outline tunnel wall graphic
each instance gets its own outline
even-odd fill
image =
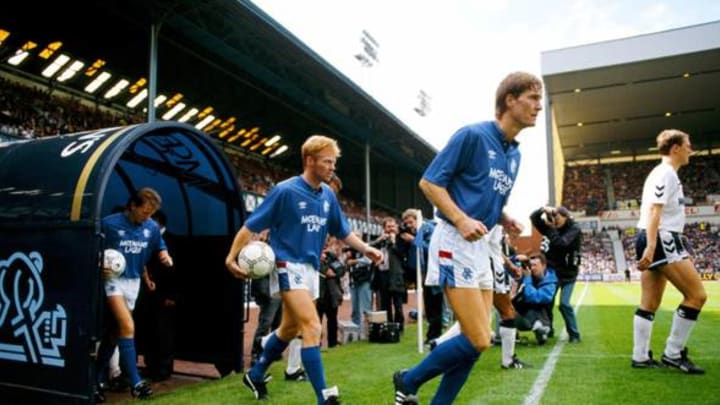
[[[99,266],[104,239],[99,220],[118,206],[124,206],[132,192],[143,187],[155,188],[163,198],[162,208],[168,218],[168,231],[175,236],[177,249],[173,252],[179,284],[177,341],[176,358],[212,363],[225,372],[242,369],[244,285],[225,270],[224,259],[235,233],[245,220],[245,211],[235,173],[222,151],[204,134],[185,124],[164,122],[112,128],[34,140],[0,143],[0,396],[8,401],[44,400],[50,402],[91,403],[94,377],[94,357],[102,328],[104,298]]]

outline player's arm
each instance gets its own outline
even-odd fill
[[[637,265],[639,270],[646,270],[652,262],[656,246],[657,237],[661,214],[664,204],[656,203],[650,206],[650,210],[648,224],[646,230],[647,244],[642,256]]]
[[[237,260],[237,256],[242,249],[251,239],[253,233],[245,225],[237,232],[225,262],[227,268],[234,277],[242,279],[246,278],[248,274],[248,269],[244,269],[239,266]]]
[[[482,222],[471,218],[457,206],[450,196],[446,188],[437,185],[423,178],[419,183],[420,188],[431,203],[439,209],[455,226],[464,239],[471,241],[478,240],[488,233],[488,230]]]
[[[172,267],[173,265],[173,261],[166,248],[161,250],[159,250],[157,256],[161,263],[166,267]]]
[[[522,224],[515,219],[509,216],[506,212],[502,212],[500,220],[500,223],[510,236],[514,238],[520,236],[524,228]]]
[[[146,267],[143,267],[143,272],[141,276],[142,279],[150,292],[155,291],[156,284],[155,283],[151,278],[148,271]]]
[[[351,247],[369,258],[376,264],[380,263],[383,259],[383,255],[381,251],[375,248],[370,246],[364,242],[354,233],[350,232],[347,237],[342,240]]]

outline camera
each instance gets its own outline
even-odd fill
[[[523,260],[515,259],[512,261],[515,266],[516,266],[526,270],[530,269],[530,265],[529,260]]]
[[[391,240],[389,239],[382,239],[375,244],[375,247],[379,249],[391,247],[393,244]]]
[[[403,233],[414,234],[413,230],[406,224],[405,223],[401,223],[399,226],[399,233],[401,234]]]

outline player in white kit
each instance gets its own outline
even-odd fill
[[[668,280],[682,293],[684,298],[674,314],[671,329],[661,360],[664,365],[677,368],[688,374],[704,374],[704,370],[696,365],[688,358],[685,344],[707,298],[705,289],[682,240],[682,233],[685,223],[685,213],[683,189],[677,174],[679,168],[688,164],[692,151],[689,135],[678,130],[670,129],[661,132],[657,138],[657,146],[663,160],[649,173],[644,185],[638,226],[641,230],[636,240],[636,253],[641,274],[641,302],[634,315],[633,330],[634,343],[631,367],[636,368],[659,368],[662,364],[653,359],[650,344],[654,316],[660,304]]]

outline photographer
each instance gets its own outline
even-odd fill
[[[345,252],[346,263],[350,276],[350,281],[351,303],[352,307],[351,318],[352,322],[359,326],[363,320],[363,314],[372,311],[372,297],[371,284],[373,272],[372,271],[372,261],[357,251],[349,247],[342,250]],[[357,230],[358,237],[361,236]]]
[[[376,283],[380,298],[380,310],[387,311],[387,318],[389,322],[398,322],[402,332],[404,328],[404,323],[403,304],[407,299],[407,294],[405,283],[403,264],[403,257],[397,246],[398,234],[399,231],[396,219],[391,217],[387,217],[383,219],[383,234],[370,244],[383,252],[383,260],[378,266],[376,274]]]
[[[558,280],[554,270],[548,267],[545,256],[541,254],[530,256],[529,261],[522,256],[517,256],[522,268],[522,275],[515,295],[513,299],[513,305],[520,316],[516,321],[519,330],[533,330],[539,345],[543,345],[547,341],[551,323],[550,316],[558,284]]]
[[[565,323],[569,338],[569,343],[579,343],[581,339],[574,311],[570,302],[579,269],[582,238],[581,230],[565,207],[542,207],[532,213],[530,217],[532,223],[535,227],[546,239],[543,243],[544,251],[549,266],[556,270],[561,294],[559,307]],[[552,313],[550,319],[552,329]]]
[[[330,237],[329,240],[321,255],[319,277],[319,296],[316,302],[317,310],[320,322],[322,322],[323,315],[327,315],[327,340],[329,349],[337,345],[338,313],[338,307],[343,303],[343,292],[340,280],[345,272],[345,264],[338,258],[335,239]]]
[[[418,239],[417,243],[421,245],[422,253],[420,259],[420,263],[423,285],[427,272],[427,264],[429,243],[434,229],[434,223],[430,221],[423,221],[419,228],[421,211],[417,209],[409,208],[403,212],[401,225],[399,231],[398,248],[402,256],[407,278],[414,283],[416,279],[417,261],[417,253],[416,238]],[[426,335],[426,344],[440,336],[442,332],[442,312],[444,300],[442,290],[439,286],[424,286],[423,291],[423,299],[425,314],[428,324],[428,329]]]

